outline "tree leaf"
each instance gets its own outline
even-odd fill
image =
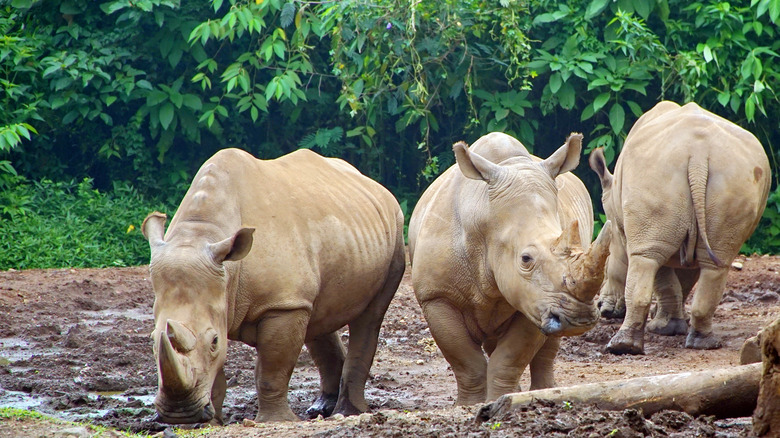
[[[585,19],[591,19],[601,13],[606,7],[609,3],[609,0],[593,0],[588,6],[585,13]]]
[[[625,112],[623,108],[620,104],[616,102],[612,106],[609,112],[609,120],[614,134],[619,134],[622,130],[624,125],[625,119]]]
[[[174,107],[171,102],[167,102],[160,108],[159,115],[159,120],[161,125],[164,130],[167,130],[171,123],[173,119],[174,113]]]
[[[649,16],[652,11],[651,2],[649,1],[635,1],[634,4],[635,10],[642,18],[646,20]]]
[[[559,90],[562,84],[562,81],[560,73],[556,72],[550,76],[549,84],[551,93],[556,94]]]
[[[769,5],[769,13],[770,19],[774,24],[778,24],[778,16],[780,16],[780,0],[770,0]]]
[[[587,105],[584,109],[581,114],[580,121],[585,121],[591,118],[594,114],[594,104],[592,103]]]
[[[293,22],[295,17],[296,8],[293,2],[286,2],[282,8],[280,16],[280,23],[282,27],[286,27],[290,26]]]
[[[536,25],[541,24],[557,21],[557,18],[551,13],[545,13],[539,15],[535,17],[532,23],[532,25]]]
[[[643,113],[643,112],[640,106],[636,102],[632,101],[626,101],[627,104],[636,118],[640,117]]]
[[[608,101],[610,96],[610,92],[605,92],[596,97],[593,101],[593,109],[594,113],[601,109],[601,108],[605,106]]]
[[[573,108],[575,103],[575,92],[573,87],[570,83],[566,82],[561,87],[561,88],[557,94],[561,107],[568,110]]]

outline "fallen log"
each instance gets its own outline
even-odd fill
[[[719,418],[750,417],[755,409],[761,373],[761,364],[756,363],[729,368],[636,378],[507,394],[490,403],[483,406],[477,414],[478,419],[485,421],[515,409],[519,409],[536,400],[545,400],[557,403],[588,404],[607,410],[641,409],[646,417],[662,410],[678,410],[693,415],[713,415]]]
[[[762,373],[759,385],[759,391],[756,409],[753,415],[753,433],[757,436],[780,436],[780,318],[762,331],[760,338],[762,357]]]

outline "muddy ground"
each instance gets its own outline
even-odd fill
[[[153,296],[146,266],[114,269],[0,271],[0,405],[33,409],[62,419],[84,421],[128,431],[157,433],[169,426],[155,422],[152,404],[157,382],[150,338]],[[538,403],[526,410],[483,422],[474,420],[476,407],[452,408],[456,393],[455,377],[435,345],[415,299],[407,274],[386,316],[376,358],[365,393],[374,415],[258,426],[249,421],[256,413],[256,398],[253,379],[255,350],[231,341],[226,371],[230,384],[224,410],[228,427],[212,429],[207,436],[459,436],[682,436],[750,436],[750,418],[719,420],[666,411],[645,420],[637,411],[607,412],[584,406],[560,406]],[[745,257],[743,270],[731,269],[726,292],[715,316],[715,330],[722,338],[725,347],[710,352],[684,349],[684,336],[668,337],[646,334],[644,356],[612,356],[603,349],[619,326],[619,321],[602,319],[597,327],[581,337],[564,339],[556,364],[557,386],[734,366],[740,362],[738,353],[743,341],[780,315],[780,257]],[[319,378],[309,355],[304,350],[291,380],[289,398],[293,411],[301,416],[315,397]],[[49,435],[24,422],[0,421],[0,437]],[[530,381],[526,372],[518,389],[527,389]]]

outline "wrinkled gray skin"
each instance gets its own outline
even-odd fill
[[[625,316],[622,326],[606,347],[614,354],[644,354],[644,329],[663,335],[687,334],[685,347],[697,349],[719,349],[720,343],[712,330],[713,314],[722,297],[729,266],[758,223],[765,207],[771,180],[769,163],[763,148],[753,135],[734,124],[691,103],[681,106],[665,100],[640,117],[629,133],[615,167],[615,175],[609,174],[602,150],[593,151],[589,164],[599,176],[603,192],[602,201],[607,218],[615,223],[605,282],[601,290],[601,313],[606,316]],[[690,329],[685,317],[684,301],[698,279],[698,285],[692,301]],[[645,326],[653,293],[658,300],[655,317]]]
[[[307,413],[311,417],[336,413],[348,415],[365,411],[364,387],[374,357],[381,322],[405,270],[402,211],[392,194],[342,160],[325,158],[304,149],[274,160],[259,160],[238,149],[224,149],[213,156],[200,168],[164,236],[165,214],[150,213],[141,227],[151,246],[151,278],[155,295],[153,340],[158,369],[158,393],[154,403],[161,420],[172,423],[221,422],[226,386],[224,370],[228,339],[240,341],[257,348],[256,380],[259,406],[256,421],[297,420],[287,401],[288,383],[304,343],[320,371],[321,393]],[[349,351],[345,349],[336,331],[347,324],[350,331]]]
[[[458,389],[457,404],[466,405],[484,402],[517,390],[519,378],[526,367],[530,365],[532,390],[554,386],[553,362],[559,348],[560,336],[581,334],[594,326],[599,317],[594,298],[601,283],[611,234],[609,222],[595,243],[590,245],[593,228],[593,213],[590,197],[582,182],[568,171],[576,167],[580,157],[582,134],[572,134],[564,145],[545,161],[529,154],[520,142],[506,134],[492,133],[478,139],[469,149],[462,141],[453,146],[458,163],[446,171],[424,192],[412,215],[409,227],[409,242],[414,290],[435,341],[455,373]]]

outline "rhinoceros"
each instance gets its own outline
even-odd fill
[[[150,275],[155,295],[153,341],[158,370],[158,391],[154,404],[161,420],[169,423],[222,422],[221,408],[226,389],[225,364],[228,338],[257,348],[256,381],[259,404],[256,422],[296,420],[287,400],[289,380],[304,344],[320,371],[321,391],[307,415],[354,414],[367,410],[364,388],[376,349],[381,322],[405,270],[403,216],[397,200],[387,189],[366,177],[344,161],[303,149],[273,160],[260,160],[240,149],[224,149],[206,161],[199,170],[164,235],[166,216],[158,211],[147,216],[141,228],[151,247]],[[336,330],[349,325],[349,348],[346,352]]]
[[[597,323],[599,316],[594,298],[603,279],[603,268],[608,252],[611,224],[607,225],[592,245],[593,213],[590,197],[582,182],[569,172],[578,165],[581,148],[582,134],[572,134],[558,150],[544,161],[532,156],[519,141],[504,133],[490,133],[477,140],[470,148],[461,141],[453,146],[457,162],[434,181],[424,193],[413,211],[409,227],[409,247],[412,264],[413,287],[434,339],[455,373],[458,394],[456,404],[467,405],[484,402],[516,390],[522,372],[530,364],[532,390],[554,386],[553,363],[558,350],[561,336],[582,334]]]
[[[616,354],[644,354],[644,329],[664,335],[687,334],[685,347],[696,349],[717,349],[720,344],[712,329],[713,314],[723,295],[729,266],[757,225],[765,207],[771,180],[769,162],[761,144],[752,134],[731,122],[692,103],[682,106],[664,100],[639,118],[627,136],[613,175],[609,172],[602,152],[599,148],[590,155],[590,165],[600,178],[602,189],[602,201],[607,218],[615,223],[605,282],[601,291],[606,312],[618,313],[621,299],[625,298],[625,317],[620,329],[607,344],[607,350]],[[684,299],[698,280],[691,307],[690,329],[685,318]],[[657,298],[657,309],[653,320],[645,326],[654,291]]]

